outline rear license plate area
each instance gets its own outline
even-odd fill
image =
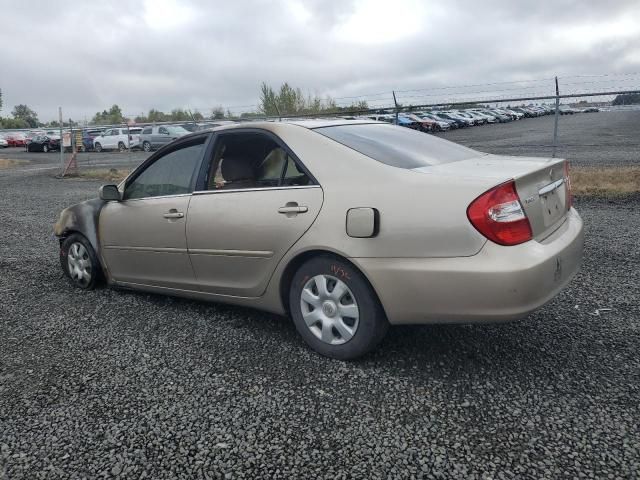
[[[554,223],[561,218],[565,211],[564,204],[564,200],[559,188],[540,196],[543,212],[544,224],[546,228]]]

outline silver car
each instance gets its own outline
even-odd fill
[[[181,126],[165,125],[161,125],[157,126],[148,126],[143,128],[140,134],[139,144],[142,149],[147,152],[157,149],[168,144],[177,139],[190,133],[190,132]]]
[[[331,358],[350,359],[367,353],[381,341],[389,324],[498,322],[520,318],[550,301],[576,274],[582,255],[584,224],[572,206],[568,166],[562,159],[493,156],[409,129],[372,121],[316,121],[240,123],[185,136],[154,153],[119,185],[101,186],[100,197],[63,210],[54,230],[60,241],[61,267],[76,286],[89,290],[103,280],[114,286],[248,306],[291,316],[301,336],[313,349]]]

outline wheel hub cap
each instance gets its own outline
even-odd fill
[[[333,301],[325,301],[322,307],[323,312],[326,316],[331,317],[331,318],[335,316],[337,311],[337,307]]]
[[[301,293],[300,303],[303,319],[312,334],[325,343],[336,345],[344,344],[353,338],[359,325],[359,309],[355,296],[349,287],[341,280],[333,276],[320,274],[313,277],[306,282]]]
[[[92,270],[89,255],[85,247],[80,242],[75,242],[70,247],[68,251],[67,258],[68,268],[69,274],[74,281],[79,284],[85,286],[91,281]]]

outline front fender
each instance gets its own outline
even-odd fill
[[[58,220],[54,226],[54,233],[59,239],[63,239],[72,233],[77,232],[85,236],[93,247],[99,258],[101,258],[100,251],[100,246],[98,234],[98,224],[100,212],[106,202],[98,198],[82,202],[67,208],[61,212]]]

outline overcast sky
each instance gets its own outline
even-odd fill
[[[176,107],[196,109],[207,115],[212,107],[221,105],[235,112],[250,110],[257,101],[261,81],[277,86],[285,80],[309,93],[342,97],[421,89],[417,92],[398,93],[401,101],[417,103],[415,97],[427,100],[441,87],[564,77],[565,91],[589,86],[589,77],[573,76],[607,74],[611,77],[595,77],[591,84],[613,87],[640,87],[640,45],[640,0],[606,1],[566,0],[523,2],[508,0],[459,1],[313,0],[265,1],[129,0],[125,1],[49,0],[0,0],[0,85],[4,98],[3,116],[7,116],[15,104],[26,103],[38,112],[41,121],[57,118],[57,107],[62,105],[65,117],[81,121],[117,102],[126,115],[136,115],[154,108],[166,111]],[[493,86],[507,93],[551,91],[552,82],[546,81]],[[373,104],[390,102],[390,94],[366,97]],[[488,92],[483,86],[449,91]]]

